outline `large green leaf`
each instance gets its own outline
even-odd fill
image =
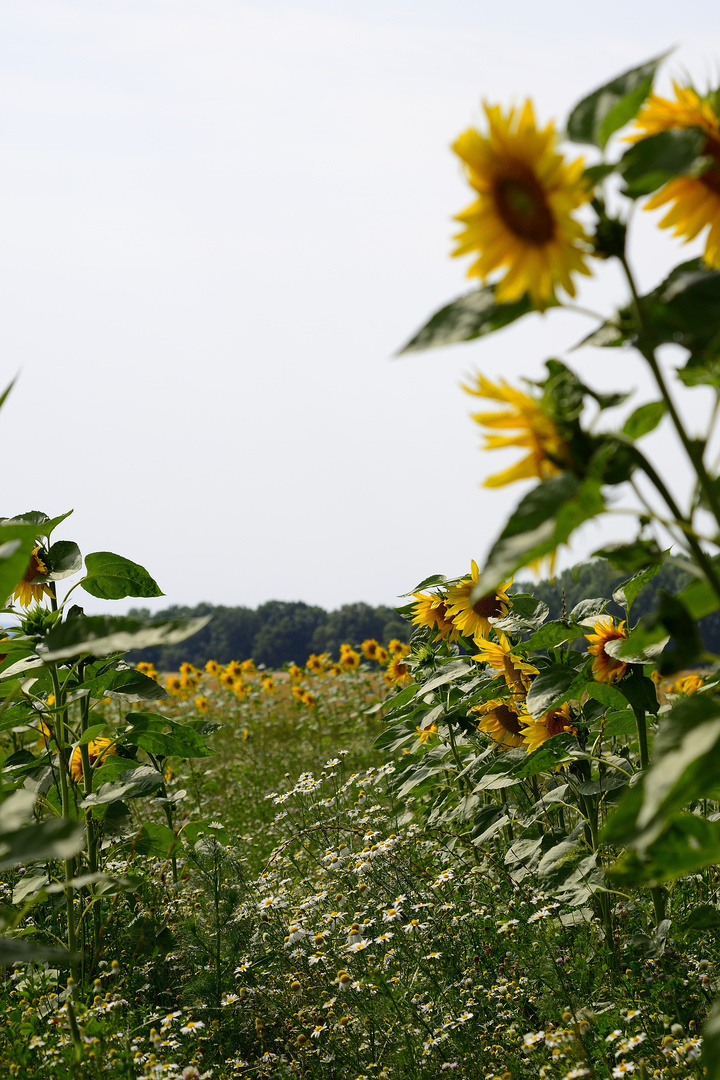
[[[82,685],[90,691],[91,696],[100,698],[106,696],[120,699],[130,702],[135,702],[157,700],[167,697],[167,691],[155,680],[150,678],[136,669],[125,666],[105,672],[100,676]]]
[[[67,949],[34,944],[17,938],[13,938],[3,934],[0,938],[0,966],[7,967],[17,964],[23,964],[36,963],[48,960],[55,960],[66,963],[73,959],[80,959],[80,954],[70,954]]]
[[[607,871],[615,880],[623,884],[638,885],[649,884],[654,885],[673,881],[680,877],[695,873],[707,866],[720,862],[720,825],[694,814],[684,813],[673,815],[651,843],[643,845],[641,849],[627,852]]]
[[[628,617],[634,601],[647,584],[660,570],[661,562],[654,562],[650,565],[645,567],[615,589],[613,593],[613,600],[619,605],[625,607]]]
[[[120,616],[82,616],[65,622],[51,631],[46,640],[48,651],[44,656],[45,660],[53,661],[86,655],[106,656],[112,653],[176,643],[184,640],[200,630],[210,621],[210,616],[189,619],[177,618],[151,623]]]
[[[667,54],[664,54],[618,76],[580,101],[571,112],[567,126],[567,137],[575,142],[594,144],[603,148],[614,132],[632,120],[649,93],[657,67]]]
[[[558,620],[547,623],[539,629],[523,644],[529,650],[545,650],[582,636],[583,630],[577,626],[564,620]]]
[[[82,567],[82,556],[78,545],[72,541],[57,541],[48,549],[47,560],[49,571],[45,577],[39,577],[34,580],[45,582],[60,580],[70,576],[80,571]]]
[[[493,286],[485,286],[464,295],[436,312],[429,321],[400,351],[399,355],[476,339],[502,328],[535,309],[527,296],[510,303],[497,303]],[[556,302],[551,302],[547,306],[556,306]]]
[[[0,606],[4,606],[5,602],[10,596],[17,585],[21,582],[29,564],[31,553],[36,544],[35,529],[32,525],[1,523],[0,528]]]
[[[124,771],[118,780],[101,784],[97,791],[88,797],[80,804],[82,808],[110,803],[131,798],[143,797],[156,791],[163,783],[163,774],[150,765],[142,765]]]
[[[604,506],[600,481],[591,478],[581,481],[572,473],[564,472],[538,485],[523,498],[490,551],[487,562],[472,593],[473,602],[495,589],[521,568],[536,560],[553,553],[559,545],[566,542],[578,526],[603,512]]]
[[[139,597],[152,597],[164,595],[154,580],[143,567],[123,557],[110,552],[97,552],[86,555],[85,561],[87,573],[80,583],[85,591],[96,597],[104,599],[121,599],[128,596]]]
[[[82,825],[74,821],[61,818],[50,818],[11,832],[4,832],[0,837],[0,869],[23,865],[42,860],[71,858],[82,849],[84,841],[84,831]]]
[[[676,176],[688,173],[697,166],[706,138],[705,134],[698,128],[677,128],[661,132],[637,142],[626,151],[618,166],[618,170],[626,181],[625,195],[633,199],[649,194]]]
[[[74,512],[71,510],[53,518],[40,511],[32,511],[10,518],[0,518],[0,525],[12,525],[29,524],[33,526],[35,537],[49,539],[54,529]]]
[[[573,697],[578,696],[585,686],[586,678],[584,672],[579,673],[568,665],[555,663],[542,669],[539,675],[534,679],[527,696],[527,707],[533,719],[539,719],[552,709]]]

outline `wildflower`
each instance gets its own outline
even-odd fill
[[[327,1024],[321,1025],[316,1025],[314,1029],[310,1034],[310,1038],[319,1039],[321,1033],[327,1029]]]
[[[91,767],[97,763],[99,764],[103,762],[114,745],[113,741],[106,738],[100,737],[89,742],[88,747],[88,756]],[[79,782],[83,776],[83,767],[81,750],[80,746],[76,746],[72,753],[70,761],[70,769],[71,775],[74,780]]]
[[[526,1033],[523,1038],[523,1047],[526,1049],[531,1049],[544,1040],[545,1036],[545,1031],[540,1031],[536,1033]]]
[[[585,635],[586,639],[591,643],[588,647],[588,652],[595,657],[592,667],[593,675],[596,681],[610,683],[621,679],[627,671],[627,663],[616,659],[607,653],[605,647],[610,641],[627,638],[625,621],[621,621],[616,627],[613,618],[609,616],[603,616],[594,623],[593,628],[594,633]]]
[[[472,711],[481,715],[482,719],[478,725],[478,730],[485,731],[501,750],[521,746],[524,741],[521,724],[528,716],[521,702],[510,700],[493,699],[481,705],[473,707]]]
[[[292,924],[288,930],[287,943],[292,944],[296,941],[300,940],[305,937],[307,933],[305,929],[296,924]]]
[[[552,123],[538,130],[532,105],[528,99],[522,109],[510,108],[504,116],[500,106],[483,105],[488,124],[488,135],[482,135],[472,127],[457,139],[452,148],[465,165],[467,179],[479,198],[455,218],[464,226],[452,255],[459,256],[475,251],[479,253],[467,275],[484,279],[502,269],[506,270],[495,291],[499,302],[515,301],[528,292],[535,306],[542,310],[553,297],[558,284],[571,296],[575,295],[572,273],[590,274],[584,259],[586,235],[582,226],[572,215],[590,196],[583,175],[583,158],[567,163],[556,149],[556,133]]]
[[[417,602],[413,608],[412,624],[438,630],[434,642],[443,639],[454,641],[459,637],[459,630],[448,617],[447,606],[444,598],[436,594],[430,594],[414,593],[414,597]]]
[[[536,721],[528,716],[523,724],[522,733],[529,753],[534,752],[550,738],[562,732],[576,733],[571,721],[570,706],[564,702],[560,707],[545,714],[540,720]]]
[[[618,1080],[630,1072],[634,1072],[636,1067],[635,1062],[622,1060],[612,1069],[612,1077]]]
[[[199,1030],[205,1027],[204,1022],[199,1020],[188,1020],[186,1024],[180,1028],[182,1034],[196,1033]]]
[[[206,713],[209,709],[210,705],[209,699],[207,697],[200,695],[195,700],[195,705],[198,711],[202,714]]]
[[[418,734],[418,742],[422,744],[432,738],[433,735],[437,734],[438,729],[436,724],[433,723],[423,728],[416,726],[416,731]]]
[[[12,592],[12,599],[16,599],[22,607],[28,607],[33,600],[40,601],[44,595],[52,596],[52,588],[46,582],[37,582],[37,578],[42,578],[48,573],[47,554],[41,546],[37,545],[31,552],[29,562],[22,579]]]
[[[476,647],[481,651],[472,658],[477,661],[486,663],[495,670],[504,674],[509,689],[517,696],[524,698],[532,681],[530,677],[538,674],[538,669],[512,652],[512,648],[505,634],[500,632],[498,642],[493,642],[482,639],[476,642]]]

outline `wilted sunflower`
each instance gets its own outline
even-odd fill
[[[591,643],[588,647],[588,652],[595,657],[592,667],[593,676],[596,681],[610,683],[621,679],[627,671],[628,664],[611,656],[605,651],[606,644],[611,641],[626,638],[625,621],[621,622],[616,626],[611,616],[603,616],[593,624],[593,634],[585,634],[586,639]]]
[[[463,579],[459,584],[448,587],[446,604],[447,608],[447,616],[464,636],[483,639],[488,637],[492,628],[489,618],[498,619],[507,614],[511,603],[506,591],[512,583],[512,579],[506,582],[494,592],[483,596],[471,604],[471,595],[478,581],[479,575],[477,563],[471,560],[471,577]]]
[[[92,740],[88,743],[88,753],[90,765],[101,764],[105,759],[114,745],[113,741],[104,737],[100,737]],[[76,746],[72,753],[70,761],[70,772],[73,780],[80,781],[83,776],[83,768],[81,750],[80,746]]]
[[[32,550],[27,568],[20,583],[15,587],[12,596],[23,607],[28,607],[33,600],[40,601],[44,595],[52,596],[52,589],[47,583],[33,583],[38,577],[42,577],[48,573],[48,567],[44,559],[45,553],[39,544]]]
[[[511,700],[494,699],[474,707],[472,711],[483,717],[477,728],[489,735],[501,750],[521,746],[524,741],[521,724],[529,718],[522,703]]]
[[[462,386],[467,392],[478,397],[505,403],[510,408],[472,414],[472,419],[485,428],[505,430],[509,434],[486,434],[483,449],[500,449],[515,447],[527,450],[527,454],[515,465],[486,479],[483,486],[494,487],[504,486],[517,480],[535,477],[541,480],[545,480],[559,473],[570,464],[570,453],[568,445],[559,433],[553,421],[543,410],[538,402],[526,394],[511,387],[503,379],[496,385],[478,373],[475,386]]]
[[[701,97],[695,89],[674,84],[675,101],[652,95],[639,113],[635,125],[641,130],[628,138],[633,142],[672,129],[700,128],[706,138],[700,152],[709,162],[704,171],[699,176],[680,176],[671,180],[649,199],[644,208],[652,210],[670,203],[671,207],[659,223],[661,228],[673,228],[675,236],[683,236],[687,242],[695,238],[705,227],[709,226],[704,255],[705,263],[712,268],[720,267],[720,117],[710,99]]]
[[[509,689],[517,696],[524,698],[532,682],[530,676],[538,675],[538,669],[517,655],[513,654],[509,640],[504,633],[500,633],[498,643],[482,639],[476,643],[479,653],[472,658],[477,661],[484,662],[497,671],[503,673]]]
[[[572,215],[591,196],[583,176],[584,164],[582,157],[567,163],[556,148],[556,132],[552,123],[538,130],[532,105],[528,99],[522,109],[510,108],[505,115],[499,106],[483,105],[488,124],[487,136],[470,127],[451,147],[464,163],[467,179],[479,198],[455,218],[465,227],[455,238],[459,244],[452,254],[456,257],[476,251],[480,253],[467,274],[485,280],[496,271],[506,270],[495,291],[499,302],[515,301],[528,292],[534,304],[542,310],[560,285],[570,296],[575,296],[573,273],[590,274],[585,261],[588,240],[583,226]]]
[[[572,719],[568,703],[564,703],[558,708],[550,711],[537,721],[528,716],[527,720],[523,722],[522,732],[529,754],[540,747],[548,739],[564,731],[573,733],[577,732],[572,723]]]
[[[424,594],[418,593],[413,595],[417,602],[413,608],[412,623],[419,626],[425,626],[438,631],[434,639],[435,642],[444,638],[454,642],[459,636],[459,630],[448,617],[446,601],[443,597],[435,594]]]

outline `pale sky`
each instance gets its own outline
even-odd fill
[[[620,351],[563,352],[594,326],[590,320],[563,312],[534,317],[487,340],[394,360],[393,354],[435,309],[469,289],[466,260],[450,260],[452,217],[472,200],[448,144],[480,115],[481,98],[508,104],[532,95],[540,121],[563,122],[576,100],[620,71],[676,45],[659,85],[686,71],[702,85],[720,82],[720,6],[709,0],[573,3],[357,0],[249,4],[227,0],[0,0],[2,371],[4,384],[20,373],[1,419],[5,462],[1,513],[76,511],[56,538],[76,539],[84,552],[109,549],[146,565],[167,595],[155,605],[203,602],[255,605],[269,599],[302,600],[332,608],[355,600],[390,604],[430,573],[460,574],[482,557],[524,488],[482,489],[481,480],[515,458],[483,454],[460,381],[474,370],[511,380],[539,376],[545,356],[560,355],[597,388],[638,388],[634,405],[655,396],[635,359]],[[699,253],[699,244],[683,248],[654,229],[652,215],[639,213],[632,250],[643,287],[651,287],[674,261]],[[625,294],[615,269],[600,263],[581,300],[603,311]],[[687,475],[664,427],[647,442],[679,491]],[[585,530],[563,562],[569,565],[630,526],[617,522]],[[707,404],[700,393],[685,411],[697,425]]]

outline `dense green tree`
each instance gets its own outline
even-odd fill
[[[323,623],[317,627],[312,639],[313,651],[317,653],[327,652],[336,657],[339,653],[340,645],[345,642],[356,645],[369,638],[374,638],[384,645],[395,636],[404,641],[409,638],[410,628],[403,618],[391,608],[382,606],[375,608],[365,603],[359,602],[346,605],[328,615]]]

